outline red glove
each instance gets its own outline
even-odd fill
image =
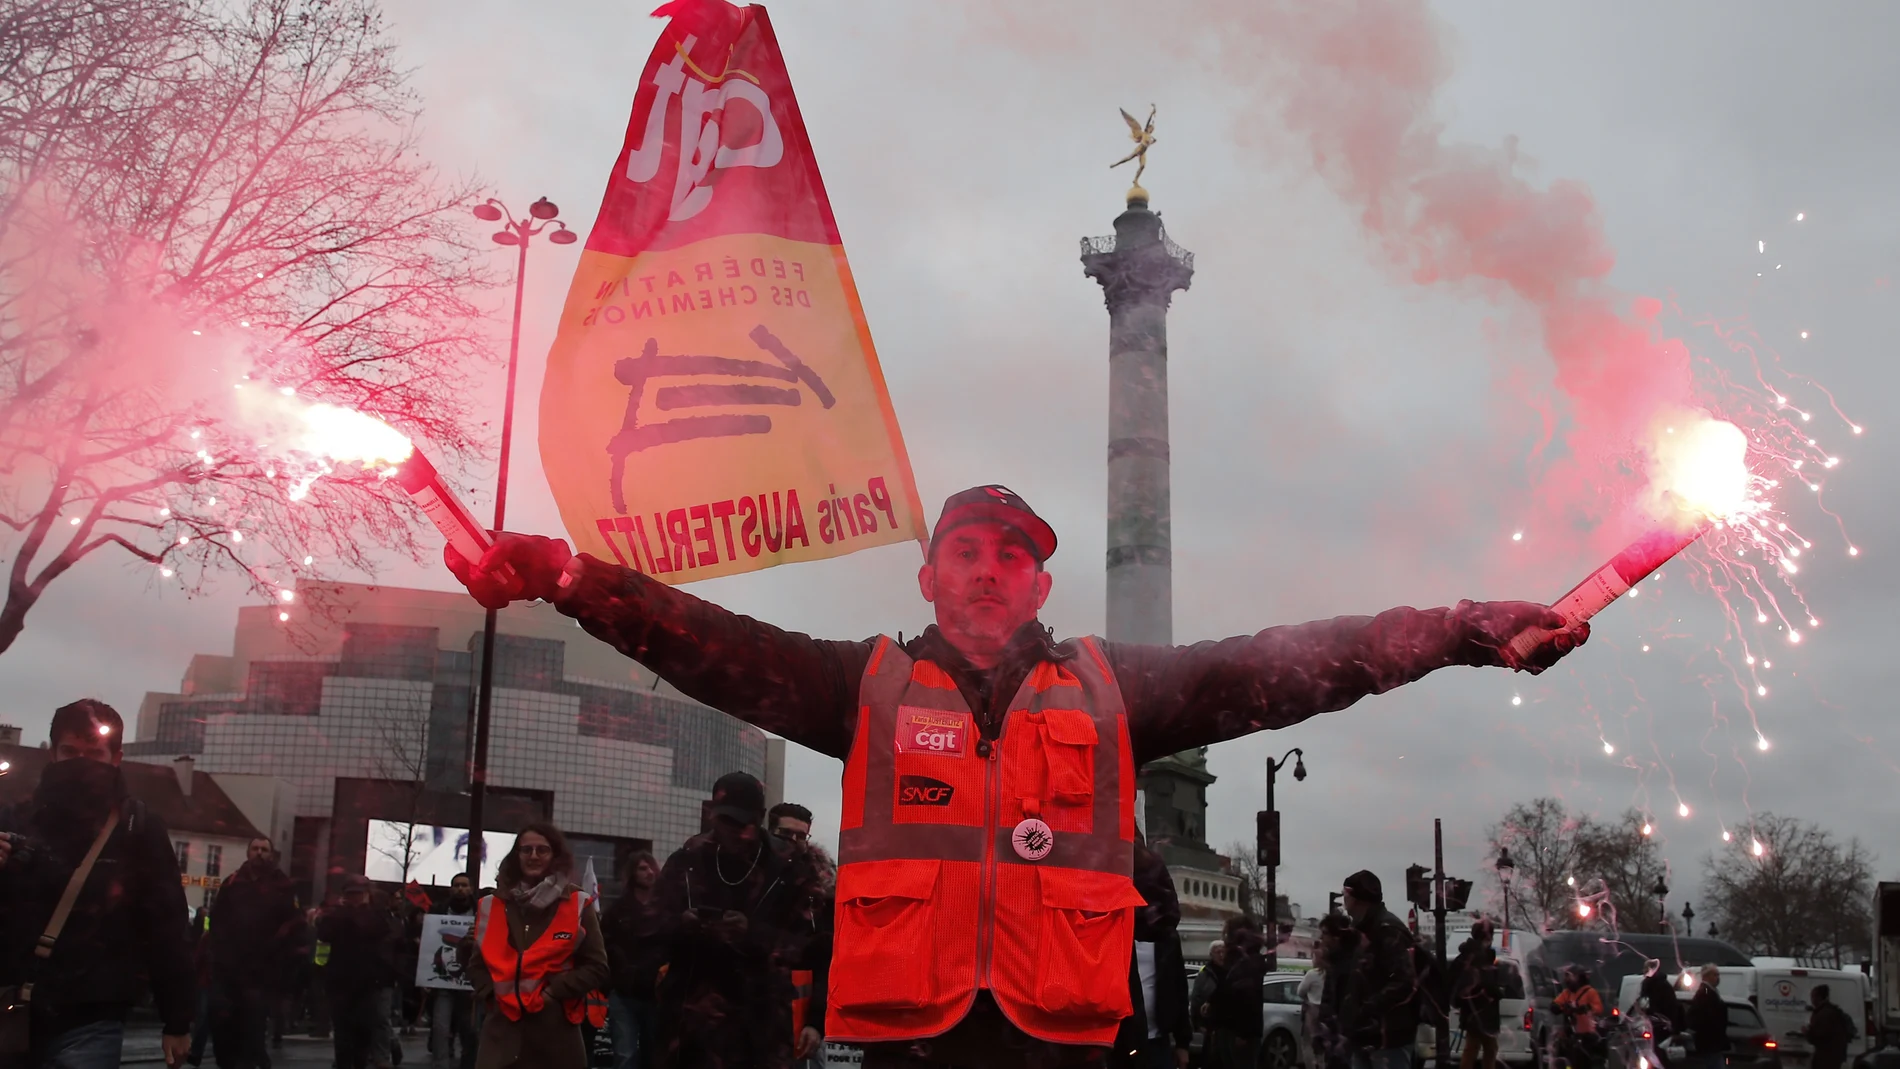
[[[574,555],[564,541],[535,535],[522,535],[503,532],[493,535],[494,543],[483,555],[480,561],[472,563],[450,545],[444,546],[444,560],[450,570],[468,589],[477,602],[490,609],[500,609],[517,600],[552,600],[563,585],[563,575]]]
[[[1467,629],[1466,648],[1470,665],[1503,667],[1538,675],[1588,639],[1591,628],[1587,620],[1570,629],[1562,616],[1547,606],[1528,602],[1462,602],[1456,610]],[[1525,631],[1535,627],[1552,633],[1520,662],[1508,648],[1512,640]]]

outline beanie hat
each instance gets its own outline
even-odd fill
[[[1344,887],[1360,900],[1372,903],[1383,903],[1382,885],[1378,877],[1369,870],[1361,870],[1345,878]]]

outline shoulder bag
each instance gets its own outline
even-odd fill
[[[111,811],[84,858],[71,876],[34,950],[33,968],[50,958],[54,946],[73,908],[79,894],[120,817],[116,805]],[[0,1059],[25,1055],[30,1049],[31,998],[35,982],[29,979],[20,984],[0,987]]]

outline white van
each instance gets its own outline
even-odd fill
[[[1783,1066],[1804,1066],[1811,1060],[1812,1046],[1798,1033],[1806,1028],[1811,1007],[1811,992],[1815,986],[1828,985],[1830,1000],[1844,1010],[1853,1021],[1859,1036],[1848,1045],[1848,1064],[1870,1050],[1868,1021],[1873,999],[1870,977],[1857,971],[1804,968],[1775,964],[1749,967],[1719,967],[1721,993],[1728,999],[1745,999],[1757,1009],[1777,1046],[1776,1053]],[[1625,1013],[1638,1001],[1641,975],[1623,977],[1616,1004]],[[1669,978],[1683,1000],[1690,998],[1698,981],[1694,971],[1685,971]]]

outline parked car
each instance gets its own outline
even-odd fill
[[[1683,1066],[1691,1052],[1682,1037],[1670,1037],[1661,1048],[1656,1048],[1646,1015],[1640,1011],[1619,1015],[1608,1036],[1608,1069],[1658,1069],[1655,1055],[1660,1054],[1662,1063],[1673,1066]],[[1725,1062],[1730,1069],[1775,1069],[1779,1064],[1779,1045],[1759,1012],[1745,1000],[1724,999],[1728,1015],[1728,1032],[1731,1047]]]
[[[1259,1066],[1263,1069],[1313,1069],[1305,1040],[1302,1007],[1298,994],[1298,985],[1305,974],[1298,972],[1275,972],[1265,976],[1262,983],[1263,1029]],[[1198,1027],[1192,1037],[1190,1054],[1194,1065],[1202,1064],[1205,1035]],[[1189,977],[1190,987],[1198,973]]]

